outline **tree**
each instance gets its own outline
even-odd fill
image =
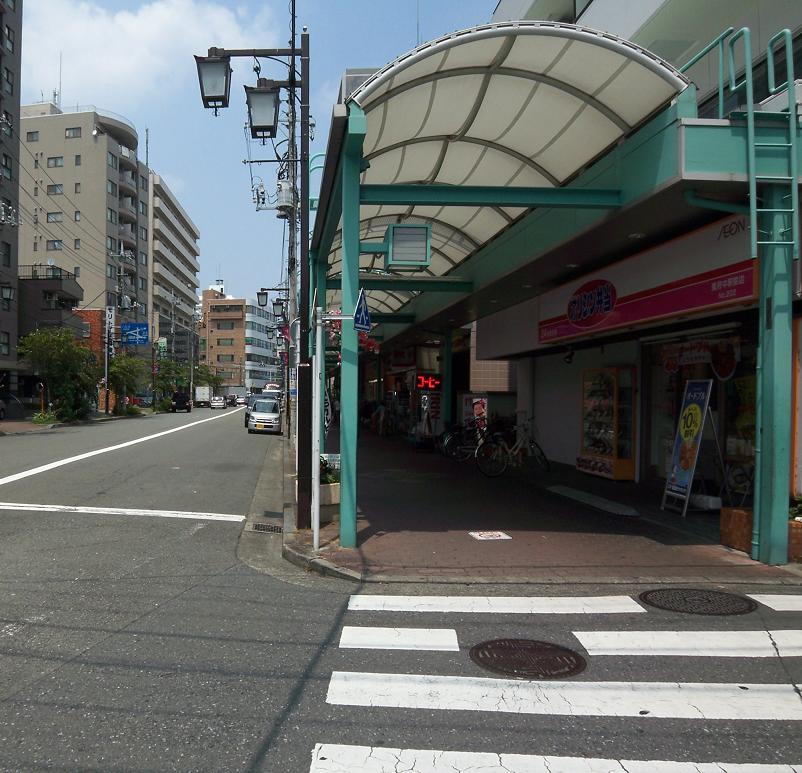
[[[159,372],[154,376],[154,389],[162,398],[173,393],[178,385],[188,384],[187,367],[171,360],[163,359],[158,361]]]
[[[223,384],[223,379],[207,365],[201,364],[195,368],[195,384],[203,386],[209,385],[212,389],[212,392],[216,394]]]
[[[71,331],[65,328],[45,327],[32,332],[19,341],[18,351],[20,358],[43,380],[47,402],[51,402],[59,418],[67,421],[85,417],[90,412],[90,396],[94,395],[97,383],[101,375],[96,359],[89,349],[77,343]]]
[[[116,392],[118,408],[124,403],[123,398],[130,392],[135,392],[144,382],[146,375],[146,364],[141,358],[127,354],[120,354],[109,360],[109,386]]]

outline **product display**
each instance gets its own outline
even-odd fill
[[[580,454],[577,458],[577,468],[589,473],[620,480],[634,480],[634,377],[632,368],[622,366],[588,370],[583,373],[582,392],[582,433]]]

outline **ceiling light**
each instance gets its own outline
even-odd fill
[[[580,264],[573,263],[569,263],[565,265],[565,268],[572,270],[578,268]]]
[[[632,240],[637,240],[645,238],[645,234],[640,232],[634,232],[629,234],[628,233],[628,238]]]

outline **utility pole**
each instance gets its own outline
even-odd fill
[[[174,290],[171,290],[171,360],[175,363],[175,312],[176,298]]]

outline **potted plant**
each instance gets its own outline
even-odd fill
[[[340,500],[340,493],[339,470],[335,469],[324,457],[320,457],[320,502],[321,506],[339,504]]]
[[[789,509],[788,557],[789,561],[802,562],[802,499],[795,499]]]
[[[722,507],[720,521],[720,538],[723,545],[745,552],[749,554],[751,550],[753,519],[753,510],[749,508]],[[789,508],[788,535],[788,561],[802,562],[802,499],[794,499]]]

